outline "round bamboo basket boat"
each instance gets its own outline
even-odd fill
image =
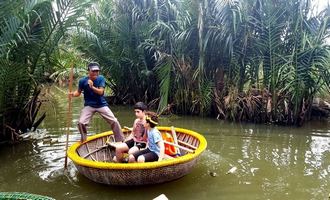
[[[67,153],[69,158],[73,161],[79,172],[91,180],[100,183],[112,185],[142,185],[162,183],[174,180],[184,176],[191,172],[201,153],[206,149],[207,143],[206,139],[202,135],[190,130],[179,128],[175,128],[178,142],[178,145],[184,148],[180,148],[180,156],[155,162],[137,163],[114,163],[112,159],[115,154],[115,150],[106,145],[106,140],[114,141],[114,139],[112,131],[102,133],[89,137],[86,142],[82,143],[79,142],[75,143],[69,148]],[[171,127],[157,127],[160,132],[164,132],[171,133]],[[127,130],[123,130],[125,135],[131,133]]]

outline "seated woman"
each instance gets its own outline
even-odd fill
[[[117,162],[123,162],[123,154],[126,153],[131,154],[136,152],[143,148],[145,148],[147,140],[146,131],[144,127],[145,119],[145,114],[147,107],[143,102],[137,102],[134,107],[134,110],[136,118],[133,125],[133,129],[132,132],[125,142],[115,145],[116,151],[116,156],[114,157],[114,161]]]
[[[144,126],[147,131],[147,148],[145,149],[129,155],[129,162],[131,163],[136,162],[140,162],[140,163],[144,162],[161,161],[164,157],[164,153],[165,149],[163,140],[161,134],[157,128],[156,127],[158,124],[158,119],[157,114],[152,112],[148,112],[145,121]]]

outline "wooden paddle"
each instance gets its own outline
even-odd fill
[[[165,144],[174,145],[172,146],[177,147],[190,153],[194,153],[194,150],[181,146],[170,142],[164,141],[163,141]]]
[[[108,142],[107,144],[104,145],[99,147],[85,155],[83,158],[86,158],[92,154],[101,150],[102,149],[103,149],[109,146]]]
[[[68,168],[67,167],[67,156],[68,144],[70,129],[72,118],[71,120],[72,114],[72,96],[70,95],[72,91],[73,77],[73,64],[71,64],[70,76],[69,83],[69,87],[68,104],[67,121],[67,127],[66,140],[65,157],[64,169]]]
[[[174,142],[174,144],[179,145],[178,142],[178,141],[175,129],[172,125],[171,128],[171,130]],[[181,155],[180,150],[178,147],[175,147],[176,151],[176,153],[180,156]]]

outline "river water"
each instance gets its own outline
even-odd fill
[[[190,129],[203,134],[208,142],[208,148],[202,155],[191,174],[172,182],[156,185],[137,187],[115,187],[95,183],[79,174],[70,160],[68,170],[64,172],[65,141],[67,112],[68,106],[67,96],[60,89],[52,88],[47,96],[51,100],[43,104],[41,112],[46,111],[48,116],[40,126],[38,131],[42,133],[46,132],[52,139],[54,143],[45,142],[40,139],[24,142],[18,145],[10,146],[0,146],[0,192],[17,191],[45,195],[58,199],[152,199],[163,193],[170,199],[194,199],[202,200],[211,199],[250,200],[263,199],[280,200],[287,199],[294,200],[311,199],[320,200],[329,199],[330,187],[330,122],[325,120],[310,122],[300,128],[269,125],[242,124],[220,121],[216,119],[186,116],[176,116],[164,117],[160,120],[161,124]],[[111,106],[112,110],[123,126],[131,126],[134,119],[133,107],[125,106]],[[76,125],[83,103],[81,98],[75,98],[73,102],[72,124],[70,128],[70,144],[80,139]],[[89,130],[90,134],[108,131],[110,127],[97,115],[93,118]],[[234,167],[238,169],[232,173],[226,173]]]

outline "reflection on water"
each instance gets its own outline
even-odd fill
[[[161,125],[171,125],[191,129],[201,133],[205,136],[208,142],[208,148],[202,155],[192,173],[178,180],[164,184],[140,187],[113,187],[95,183],[78,174],[73,164],[69,161],[68,170],[64,172],[64,153],[67,129],[66,124],[67,100],[66,96],[53,88],[54,100],[44,105],[43,110],[47,111],[47,117],[40,128],[45,131],[56,142],[52,143],[38,140],[8,147],[0,147],[0,157],[1,161],[0,170],[0,191],[21,191],[46,195],[59,199],[151,199],[163,193],[171,199],[282,199],[327,199],[330,192],[330,153],[330,126],[328,122],[311,122],[302,128],[230,123],[208,118],[181,116],[173,116],[161,118]],[[74,99],[73,108],[73,119],[70,129],[69,145],[80,139],[76,126],[82,104],[81,99]],[[113,111],[123,126],[130,126],[135,118],[131,107],[112,107]],[[90,134],[106,131],[110,128],[99,116],[95,116],[89,128]],[[227,172],[234,167],[238,168],[233,173]]]

